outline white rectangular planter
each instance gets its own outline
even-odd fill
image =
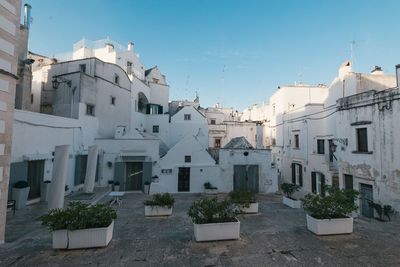
[[[218,189],[205,189],[205,193],[208,194],[214,195],[212,194],[218,194]]]
[[[166,206],[153,206],[145,205],[145,216],[168,216],[172,215],[172,208],[173,207],[169,208]]]
[[[98,228],[82,229],[73,231],[65,230],[57,230],[52,232],[53,246],[54,249],[74,249],[85,248],[102,247],[106,247],[112,239],[113,234],[114,220],[108,227],[102,228]]]
[[[283,196],[283,204],[292,208],[297,208],[297,209],[301,208],[302,204],[300,200],[294,200],[285,196]]]
[[[325,219],[317,219],[307,214],[306,216],[307,222],[307,226],[308,230],[309,230],[317,235],[326,235],[345,234],[349,234],[353,232],[353,218],[351,217],[347,218]]]
[[[255,203],[250,203],[249,207],[244,207],[246,206],[242,205],[239,206],[241,213],[258,213],[259,203],[257,202]]]
[[[194,224],[194,232],[195,238],[197,242],[202,241],[207,241],[228,240],[239,239],[240,235],[240,223],[238,220],[235,222],[220,223],[200,224]]]

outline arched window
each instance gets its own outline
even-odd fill
[[[146,113],[146,106],[147,106],[149,102],[147,98],[144,93],[140,92],[138,93],[137,110],[139,112],[147,114]]]

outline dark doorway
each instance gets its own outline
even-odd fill
[[[372,185],[364,184],[360,184],[361,207],[361,214],[366,217],[372,218],[373,216],[373,207],[372,207],[368,204],[371,202],[373,202],[373,189]]]
[[[234,190],[237,191],[237,190],[244,191],[252,191],[257,193],[259,190],[259,178],[258,165],[234,165]]]
[[[181,167],[179,168],[178,179],[178,192],[189,192],[190,190],[190,168],[188,167]]]
[[[77,155],[75,161],[75,180],[74,182],[75,186],[82,184],[84,184],[85,180],[86,171],[87,165],[87,160],[88,156],[86,155]]]
[[[44,160],[39,160],[35,161],[29,161],[28,164],[28,172],[27,181],[30,187],[29,195],[28,196],[28,200],[30,200],[40,198],[41,192],[41,183],[43,182],[44,168]]]
[[[125,190],[128,191],[138,191],[142,190],[143,184],[143,162],[127,162],[126,165],[126,171]]]

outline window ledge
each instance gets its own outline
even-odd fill
[[[295,150],[300,150],[300,148],[295,147],[291,148]]]
[[[373,154],[373,151],[364,152],[360,151],[352,151],[353,154]]]

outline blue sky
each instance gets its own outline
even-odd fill
[[[197,90],[202,106],[210,106],[218,102],[227,107],[234,107],[240,110],[255,103],[266,101],[279,85],[292,84],[297,81],[313,84],[324,83],[329,84],[336,75],[339,65],[345,60],[350,58],[350,43],[355,40],[354,58],[356,71],[368,72],[376,65],[382,66],[386,73],[394,73],[395,65],[400,63],[400,32],[398,24],[400,13],[400,1],[344,0],[307,1],[283,0],[270,1],[264,0],[145,0],[138,1],[75,0],[32,0],[27,2],[31,4],[33,21],[31,29],[29,47],[31,51],[49,56],[72,50],[72,45],[83,37],[93,40],[108,37],[125,45],[129,41],[134,41],[136,50],[147,68],[157,65],[166,76],[171,87],[170,99],[193,99]]]

